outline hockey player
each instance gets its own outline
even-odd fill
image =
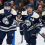
[[[36,45],[36,34],[39,33],[40,30],[40,27],[36,27],[36,28],[34,28],[35,26],[42,26],[42,25],[40,25],[41,22],[39,22],[39,15],[36,12],[33,11],[33,8],[34,6],[32,4],[28,4],[28,6],[27,6],[27,10],[23,12],[22,12],[22,15],[27,15],[28,17],[27,20],[26,19],[24,24],[22,24],[22,26],[24,30],[21,30],[21,35],[23,35],[24,34],[25,39],[28,44],[28,45]],[[38,23],[39,23],[39,24]],[[34,29],[33,28],[34,28]]]
[[[10,2],[5,2],[4,7],[4,9],[0,10],[0,45],[2,45],[3,40],[5,37],[7,33],[7,40],[6,38],[7,44],[8,45],[12,45],[12,40],[14,36],[14,33],[16,29],[16,24],[15,26],[16,22],[14,19],[15,17],[14,16],[16,15],[16,11],[11,8],[11,6]]]
[[[21,25],[24,23],[22,22],[26,20],[28,16],[26,15],[22,15],[20,11],[17,11],[17,15],[15,15],[15,18],[17,26],[21,27],[20,28],[20,31],[24,30],[23,29]],[[21,35],[22,35],[22,34],[21,33]]]
[[[22,15],[20,11],[17,11],[17,15],[13,16],[13,17],[16,21],[17,26],[21,25],[19,24],[21,23],[25,20],[26,20],[28,16],[24,15]]]

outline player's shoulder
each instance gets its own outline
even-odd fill
[[[35,11],[32,16],[32,17],[37,18],[39,18],[39,16]]]
[[[11,12],[13,15],[17,15],[17,12],[13,9],[12,8]]]
[[[22,11],[22,15],[27,15],[27,9],[26,11]]]
[[[3,14],[4,13],[4,9],[1,9],[0,12],[0,14]]]
[[[42,14],[42,16],[45,15],[45,11],[43,11]]]

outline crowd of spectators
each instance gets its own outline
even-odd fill
[[[34,6],[34,11],[41,15],[44,10],[45,12],[45,0],[0,0],[0,9],[3,9],[4,7],[4,2],[8,1],[9,2],[11,3],[11,7],[16,11],[19,10],[21,12],[26,10],[26,6],[29,4],[33,4]]]

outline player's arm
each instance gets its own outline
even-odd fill
[[[1,9],[0,12],[0,23],[1,25],[1,20],[4,15],[3,16],[4,12],[4,9]]]
[[[42,26],[43,26],[41,17],[39,17],[36,19],[36,23],[38,23],[34,26],[36,26],[35,30],[36,28],[36,33],[39,33],[40,30]]]
[[[16,20],[17,12],[13,9],[12,8],[11,15],[12,13],[12,18]]]

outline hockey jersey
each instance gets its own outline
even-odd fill
[[[42,22],[45,27],[45,11],[43,11],[42,14]]]
[[[17,14],[14,19],[17,21],[17,26],[18,25],[20,25],[20,23],[24,23],[22,22],[26,20],[28,16],[22,15],[21,16],[19,20],[17,16]],[[20,21],[18,23],[17,19],[18,20]]]
[[[27,14],[27,9],[26,11],[22,12],[22,15],[28,16],[27,20],[25,20],[24,24],[23,23],[22,28],[25,23],[26,24],[28,28],[27,32],[28,31],[29,31],[33,29],[34,27],[35,26],[39,26],[36,28],[37,32],[37,34],[40,30],[40,27],[38,27],[43,25],[42,24],[39,20],[39,15],[35,12],[31,13],[33,14],[29,16],[28,12]],[[20,30],[21,34],[22,35],[23,35],[23,31],[25,30]],[[39,29],[39,30],[38,30],[38,29]]]
[[[16,11],[12,9],[10,9],[10,11],[3,9],[1,10],[0,11],[0,30],[3,31],[8,32],[6,31],[16,30],[16,20],[14,20],[13,16],[17,15]]]
[[[26,15],[31,18],[28,19],[32,22],[29,23],[34,23],[32,24],[31,25],[35,24],[35,23],[40,23],[40,25],[38,24],[38,26],[43,26],[41,24],[41,22],[39,18],[39,15],[35,12],[32,13],[32,15],[29,15],[27,11],[27,10],[23,12],[22,11],[22,15]]]

